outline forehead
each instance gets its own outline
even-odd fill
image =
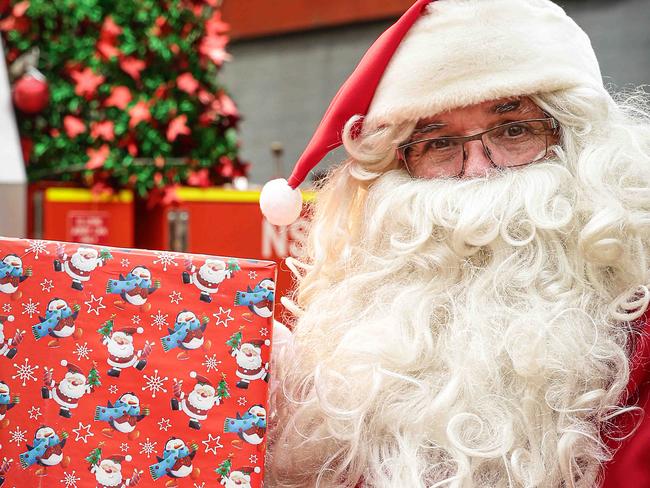
[[[447,125],[451,125],[477,119],[489,119],[500,118],[506,114],[511,115],[524,116],[528,114],[538,114],[542,111],[529,97],[508,97],[487,101],[472,105],[453,109],[422,119],[418,121],[417,127],[421,127],[434,124]]]

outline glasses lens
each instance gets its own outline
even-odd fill
[[[508,167],[524,165],[539,160],[547,154],[547,137],[548,129],[542,121],[529,121],[527,122],[518,122],[498,127],[484,134],[483,139],[489,151],[491,159],[497,166]]]
[[[442,138],[415,142],[403,149],[403,153],[406,164],[411,175],[415,177],[426,178],[433,178],[457,176],[461,172],[463,156],[462,151],[462,145],[452,139],[446,139]]]

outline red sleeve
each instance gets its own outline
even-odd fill
[[[627,397],[635,404],[643,408],[644,415],[638,428],[632,436],[622,442],[613,459],[605,466],[605,480],[602,488],[639,487],[650,487],[650,462],[648,454],[650,450],[650,318],[646,315],[645,324],[642,328],[642,334],[638,339],[634,349],[635,351],[631,361],[631,370],[630,381],[627,391]]]

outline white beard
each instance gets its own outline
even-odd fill
[[[241,351],[238,351],[236,357],[236,362],[239,367],[247,369],[255,369],[260,367],[262,363],[261,356],[255,355],[249,357]]]
[[[227,274],[226,270],[213,271],[205,265],[202,265],[198,272],[202,279],[213,284],[218,284],[222,282],[226,278]]]
[[[189,404],[198,409],[207,410],[211,409],[214,405],[214,400],[215,400],[214,396],[210,397],[204,398],[198,394],[194,390],[188,394],[188,400]]]
[[[74,253],[70,258],[70,260],[73,266],[83,271],[93,271],[97,266],[97,259],[95,258],[87,259],[78,253]]]
[[[225,483],[225,488],[251,488],[251,484],[247,482],[243,484],[237,484],[233,481],[228,478]]]
[[[128,344],[121,345],[114,341],[111,338],[107,344],[108,353],[112,355],[118,357],[122,358],[131,357],[134,353],[134,347],[132,343]]]
[[[601,462],[608,454],[599,439],[605,416],[621,411],[615,408],[627,382],[628,326],[612,319],[610,304],[619,295],[643,283],[633,250],[649,248],[639,235],[627,235],[626,251],[612,262],[612,251],[626,236],[612,231],[586,242],[577,241],[586,216],[572,210],[576,180],[561,166],[545,163],[506,173],[488,180],[443,180],[415,181],[395,171],[382,175],[370,190],[357,247],[350,249],[348,261],[332,259],[331,267],[346,272],[337,279],[315,278],[304,312],[295,326],[294,345],[279,362],[288,409],[273,435],[278,447],[273,455],[274,486],[313,486],[317,474],[322,487],[352,486],[363,477],[372,488],[436,486],[481,487],[529,486],[558,488],[574,476],[577,487],[593,487]]]
[[[82,397],[85,393],[86,389],[86,384],[82,384],[78,386],[74,386],[70,381],[64,378],[60,381],[59,386],[60,391],[65,395],[72,398],[78,399]]]
[[[108,486],[119,486],[122,482],[122,473],[119,471],[108,473],[99,466],[95,473],[97,483]]]

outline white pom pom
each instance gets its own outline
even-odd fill
[[[271,341],[268,339],[267,338],[264,342],[264,345],[269,346],[271,345]]]
[[[61,366],[66,367],[68,364],[67,359],[66,361],[65,359],[60,361]]]
[[[8,317],[7,315],[7,321],[12,322],[15,320],[15,319],[13,315],[9,315]]]
[[[196,378],[197,377],[197,373],[195,371],[191,371],[190,373],[190,377],[192,378]]]
[[[128,462],[132,461],[132,456],[127,454],[125,457],[125,460]]]
[[[260,473],[261,472],[261,468],[258,466],[257,465],[254,469],[255,474],[256,473]]]
[[[139,334],[141,334],[145,331],[144,330],[142,327],[138,327],[136,330],[136,332]]]
[[[292,189],[285,179],[276,179],[268,182],[264,185],[260,195],[260,207],[264,215],[271,224],[280,226],[289,225],[295,221],[300,215],[302,208],[302,197],[299,189]]]

